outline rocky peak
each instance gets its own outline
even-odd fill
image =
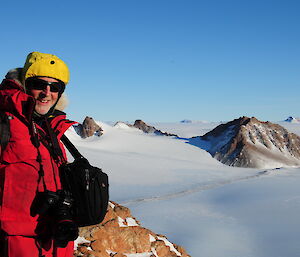
[[[140,223],[136,218],[132,216],[129,209],[114,202],[109,202],[108,211],[102,224],[80,228],[80,236],[76,241],[75,252],[74,256],[81,256],[88,257],[95,256],[108,257],[117,256],[124,257],[129,256],[136,257],[140,256],[173,257],[190,257],[183,248],[170,242],[165,236],[157,234],[146,228],[142,227]]]
[[[153,133],[157,135],[172,136],[176,136],[177,138],[177,135],[168,133],[166,132],[162,132],[162,131],[157,129],[154,127],[147,124],[143,121],[139,119],[135,121],[133,127],[137,128],[141,130],[145,133]]]
[[[292,133],[290,133],[280,125],[269,122],[263,122],[258,120],[254,117],[250,118],[244,116],[224,124],[220,125],[200,138],[201,142],[206,142],[205,147],[206,149],[211,155],[225,164],[233,166],[248,167],[254,167],[258,168],[265,167],[296,166],[300,165],[300,137]]]
[[[155,127],[147,125],[144,121],[140,120],[136,120],[133,125],[133,127],[135,127],[141,130],[146,133],[156,133],[154,132],[158,130]]]
[[[75,128],[76,132],[83,138],[85,138],[93,136],[93,135],[100,136],[103,134],[103,131],[101,127],[96,123],[92,117],[86,116],[82,124],[78,124]]]

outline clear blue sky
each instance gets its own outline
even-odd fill
[[[103,121],[133,121],[140,118],[147,122],[156,121],[178,121],[185,119],[217,121],[228,120],[242,116],[255,116],[262,120],[279,121],[291,115],[300,117],[300,0],[149,0],[43,1],[4,1],[1,5],[1,61],[0,65],[1,75],[5,75],[8,69],[22,66],[28,53],[32,51],[37,51],[56,54],[68,64],[71,71],[71,83],[66,87],[70,103],[66,111],[70,118],[80,121],[87,115]]]

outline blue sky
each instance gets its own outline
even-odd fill
[[[156,0],[38,1],[6,1],[1,4],[1,58],[0,69],[3,77],[10,68],[23,66],[27,54],[32,51],[37,51],[56,54],[67,63],[71,71],[71,82],[66,88],[70,103],[66,111],[71,119],[82,121],[86,115],[102,121],[133,121],[140,118],[147,122],[156,121],[179,121],[183,119],[216,121],[233,119],[243,115],[256,117],[261,120],[280,121],[291,115],[300,117],[300,1],[292,0]]]

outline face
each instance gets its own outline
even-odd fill
[[[31,88],[30,93],[36,100],[35,111],[40,114],[43,115],[47,113],[50,109],[56,102],[58,99],[58,92],[51,92],[50,90],[50,86],[48,86],[43,90],[32,89]],[[41,77],[39,78],[49,82],[57,82],[57,80],[52,78],[45,77]]]

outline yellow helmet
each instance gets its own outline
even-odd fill
[[[23,70],[23,76],[24,80],[25,80],[30,77],[34,77],[39,76],[49,77],[63,81],[66,85],[69,82],[70,76],[69,70],[66,64],[60,59],[56,56],[55,55],[37,52],[31,52],[27,57]]]

